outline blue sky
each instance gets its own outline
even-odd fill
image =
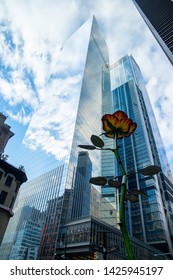
[[[114,62],[127,54],[132,54],[140,67],[142,72],[163,140],[172,169],[173,171],[173,145],[172,141],[173,137],[173,101],[172,97],[173,79],[172,66],[146,26],[131,0],[88,0],[84,1],[80,0],[43,0],[31,0],[27,1],[19,0],[0,0],[0,96],[1,104],[0,111],[9,117],[7,121],[15,135],[9,142],[5,151],[9,156],[9,162],[15,165],[19,165],[29,161],[31,151],[35,152],[31,142],[35,144],[36,138],[41,142],[45,134],[32,134],[32,139],[28,137],[24,136],[30,122],[32,115],[39,107],[40,102],[44,102],[48,95],[56,91],[57,86],[61,86],[64,93],[73,88],[74,91],[78,86],[81,77],[76,75],[67,80],[63,80],[63,84],[58,84],[57,75],[57,69],[61,68],[58,63],[59,53],[69,36],[94,14],[103,33],[110,51],[110,62]],[[73,45],[68,58],[72,64],[74,59],[80,63],[81,59],[80,49],[82,45],[82,37],[78,42],[79,47],[78,56],[74,58]],[[37,116],[35,131],[47,116],[41,112]],[[42,142],[42,149],[49,154],[51,153],[50,146],[43,147],[45,142]],[[50,106],[54,99],[50,99],[47,105]],[[30,167],[32,170],[32,161],[30,158]],[[42,151],[38,149],[37,152],[41,154]],[[44,111],[48,110],[46,106]]]

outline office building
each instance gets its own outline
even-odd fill
[[[104,246],[104,232],[115,230],[106,247],[112,247],[113,241],[117,239],[117,246],[121,246],[120,255],[112,255],[112,258],[126,258],[123,250],[121,234],[118,223],[118,217],[119,197],[118,192],[114,187],[104,186],[101,191],[100,186],[95,187],[89,183],[89,177],[103,176],[109,178],[119,174],[119,170],[115,164],[113,152],[107,151],[101,152],[95,149],[88,152],[78,148],[78,145],[91,145],[90,139],[91,135],[101,135],[101,119],[103,114],[112,112],[121,109],[126,112],[132,119],[138,123],[138,133],[122,141],[121,153],[128,172],[134,172],[139,168],[143,168],[147,165],[156,164],[162,166],[164,177],[153,176],[145,178],[137,174],[131,177],[128,185],[129,189],[137,188],[145,189],[149,197],[141,197],[139,203],[127,204],[127,219],[130,235],[139,239],[137,253],[146,258],[147,250],[151,251],[150,258],[159,252],[169,253],[171,246],[171,236],[169,229],[171,222],[171,214],[170,189],[172,189],[169,179],[168,165],[163,147],[159,137],[157,127],[151,127],[154,118],[138,66],[132,58],[127,56],[118,62],[109,66],[108,48],[100,32],[95,17],[89,20],[67,40],[59,55],[57,74],[59,78],[57,90],[39,105],[41,106],[34,114],[25,136],[32,146],[40,151],[40,165],[36,158],[33,162],[33,168],[37,176],[23,185],[14,207],[14,216],[9,224],[0,249],[0,259],[53,259],[62,254],[63,249],[70,255],[74,249],[79,257],[83,246],[90,249],[90,241],[94,241],[96,246]],[[39,143],[43,130],[50,136],[50,140],[54,139],[53,144],[47,137],[43,146],[44,139]],[[105,138],[105,147],[112,147],[113,143],[112,139]],[[39,117],[47,111],[46,119],[37,126]],[[64,92],[64,86],[70,78],[72,85]],[[66,241],[68,246],[76,247],[70,252],[66,250]],[[32,137],[37,128],[37,138],[34,142]],[[164,207],[168,210],[166,218]],[[73,56],[68,57],[73,49]],[[164,201],[161,196],[161,192],[165,197]],[[141,247],[142,242],[147,244]],[[152,120],[150,126],[149,116]],[[149,245],[157,247],[153,249]],[[155,133],[157,139],[153,138]],[[87,224],[91,225],[89,230]],[[45,154],[42,158],[43,150]],[[68,239],[64,238],[68,234]]]
[[[121,110],[125,112],[131,119],[137,123],[137,130],[129,137],[119,141],[120,147],[119,151],[124,165],[129,175],[130,174],[128,182],[128,191],[136,189],[143,191],[148,196],[139,196],[139,201],[134,203],[128,201],[126,205],[126,213],[128,228],[131,235],[157,248],[166,253],[172,253],[172,240],[173,234],[172,230],[173,210],[173,186],[171,182],[172,177],[170,173],[168,162],[158,128],[140,70],[133,57],[127,55],[118,61],[110,65],[112,90],[114,107],[114,111]],[[150,165],[156,165],[161,167],[162,171],[160,174],[153,176],[145,176],[137,172]],[[117,164],[116,169],[116,174],[119,175],[121,174]]]
[[[63,195],[61,192],[61,188],[62,180],[65,170],[63,165],[51,171],[23,184],[22,188],[18,195],[14,208],[14,216],[9,224],[1,246],[0,254],[0,258],[5,259],[36,259],[38,255],[40,241],[41,239],[49,237],[49,251],[54,250],[56,235],[59,226],[61,213],[62,209]],[[31,250],[35,254],[31,255]],[[51,229],[48,233],[46,232]]]
[[[64,224],[61,228],[60,233],[58,237],[57,244],[57,248],[55,256],[55,259],[60,260],[65,260],[63,259],[72,260],[127,260],[127,256],[124,248],[122,235],[120,231],[115,227],[110,225],[95,217],[85,217],[87,218],[80,219]],[[169,256],[163,254],[163,253],[152,246],[146,244],[138,239],[131,237],[131,241],[135,252],[136,259],[140,260],[169,259]]]
[[[60,238],[62,229],[67,222],[83,219],[91,216],[103,222],[108,221],[112,226],[116,227],[117,215],[115,208],[101,197],[101,193],[93,187],[89,186],[88,180],[84,181],[82,174],[77,173],[76,180],[74,180],[73,187],[72,189],[67,189],[61,194],[61,185],[65,172],[65,166],[63,165],[32,180],[25,183],[17,198],[14,209],[14,215],[11,222],[9,224],[0,249],[0,259],[47,259],[45,258],[53,259],[57,251],[56,244],[58,239]],[[80,158],[78,161],[79,170],[86,176],[86,172],[88,169],[90,175],[91,162],[87,152],[80,152]],[[67,220],[67,216],[69,205],[71,205],[71,212]],[[81,157],[84,157],[85,164],[81,162]],[[76,190],[75,192],[74,184],[76,184]],[[72,195],[74,191],[74,196]]]
[[[67,40],[59,55],[56,74],[59,78],[58,82],[63,84],[53,94],[49,96],[48,100],[42,102],[40,106],[33,116],[25,136],[30,142],[42,155],[43,149],[50,148],[48,139],[46,138],[44,147],[38,144],[39,136],[33,144],[32,137],[35,130],[35,125],[38,125],[38,116],[45,114],[45,106],[51,105],[46,110],[47,116],[37,129],[37,136],[45,129],[46,135],[50,135],[54,140],[54,144],[48,152],[44,151],[46,156],[41,158],[40,165],[36,158],[33,162],[33,166],[38,176],[29,181],[22,187],[14,209],[15,215],[8,228],[1,247],[1,254],[2,258],[27,259],[31,251],[29,239],[32,239],[32,247],[33,253],[38,252],[37,258],[42,259],[53,259],[56,251],[56,242],[58,235],[60,224],[85,215],[91,214],[90,200],[95,199],[90,197],[90,185],[88,181],[90,175],[98,177],[101,173],[101,153],[95,150],[90,153],[90,157],[86,154],[81,154],[82,150],[78,148],[78,144],[90,144],[90,136],[93,134],[97,135],[101,134],[101,127],[100,122],[102,115],[102,98],[104,95],[104,101],[107,107],[111,106],[110,100],[110,86],[109,71],[107,66],[109,63],[108,48],[102,35],[99,30],[95,17],[89,20]],[[99,211],[98,207],[100,195],[94,192],[98,200],[93,207],[95,213]],[[71,86],[66,92],[63,85],[69,81]],[[75,200],[79,195],[82,201],[77,204],[74,211]],[[38,234],[40,234],[40,242],[41,246],[38,249]],[[70,59],[69,55],[73,48],[73,53]],[[30,209],[25,215],[27,208]],[[79,193],[75,190],[79,189]]]
[[[165,53],[168,58],[173,65],[173,1],[171,0],[133,0],[133,2],[141,15],[153,34]]]

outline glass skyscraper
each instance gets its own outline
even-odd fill
[[[118,228],[118,221],[119,193],[116,189],[107,185],[101,188],[95,187],[89,183],[89,177],[102,176],[109,178],[120,174],[112,152],[106,150],[102,152],[94,149],[88,152],[79,148],[78,145],[91,145],[90,136],[101,134],[101,119],[104,114],[111,113],[120,109],[124,111],[138,124],[138,128],[130,138],[123,139],[120,150],[123,162],[128,172],[133,173],[149,165],[156,164],[161,166],[163,173],[158,176],[145,177],[137,173],[130,176],[128,186],[129,190],[138,188],[144,191],[148,196],[139,198],[139,202],[131,204],[129,201],[126,206],[128,228],[131,235],[147,243],[155,246],[163,252],[171,251],[171,239],[172,233],[171,229],[173,218],[172,186],[169,180],[170,173],[165,153],[149,100],[139,68],[132,57],[126,56],[116,63],[110,65],[107,45],[98,27],[95,16],[89,20],[67,40],[59,55],[57,66],[55,92],[51,92],[46,100],[40,100],[40,106],[34,114],[23,141],[33,150],[31,155],[33,164],[32,173],[28,175],[29,180],[21,188],[14,207],[14,215],[9,224],[0,249],[0,259],[53,259],[57,252],[56,247],[58,243],[69,241],[75,237],[69,232],[69,240],[61,239],[61,234],[64,238],[68,224],[72,222],[74,229],[76,221],[91,216],[105,223]],[[105,147],[112,147],[114,140],[104,137]],[[99,234],[93,229],[93,239],[100,240]],[[46,112],[46,119],[38,125],[38,121]],[[76,240],[80,240],[80,234],[76,233]],[[85,235],[83,231],[81,240],[85,241]],[[40,135],[45,135],[44,139],[40,139]],[[90,239],[88,230],[86,237]],[[37,158],[34,150],[37,150]]]
[[[52,250],[53,242],[56,238],[56,234],[59,226],[60,219],[63,200],[63,193],[61,189],[63,177],[65,170],[65,166],[63,165],[42,175],[26,183],[19,193],[14,208],[14,216],[8,227],[2,243],[1,252],[1,258],[6,259],[37,259],[40,241],[43,234],[47,237],[48,235],[44,230],[52,228],[50,233],[49,231],[49,236],[51,240],[49,243],[49,249]]]
[[[172,64],[173,64],[173,1],[171,0],[133,0],[134,3],[141,15],[153,34],[165,53]]]
[[[90,144],[90,138],[92,134],[98,135],[101,134],[101,126],[99,122],[101,119],[103,110],[102,103],[110,110],[111,106],[110,95],[110,81],[108,65],[109,63],[108,48],[102,35],[99,30],[95,17],[89,20],[69,38],[58,56],[57,72],[59,87],[49,96],[47,100],[41,100],[40,106],[33,116],[24,139],[30,147],[40,152],[40,157],[35,158],[33,150],[33,169],[37,175],[36,177],[24,184],[20,191],[18,198],[14,207],[14,217],[9,225],[1,247],[1,258],[22,259],[28,258],[31,259],[53,259],[56,248],[56,242],[58,235],[60,223],[64,223],[71,219],[86,216],[90,214],[90,190],[89,177],[94,176],[99,176],[101,173],[101,153],[95,150],[90,153],[90,157],[86,154],[82,154],[78,146],[80,144]],[[47,118],[38,128],[38,117],[46,112]],[[43,143],[39,142],[39,136],[44,129],[47,143]],[[65,82],[68,84],[70,78],[71,86],[68,92],[65,86]],[[34,142],[32,136],[36,131],[38,139]],[[54,145],[49,147],[49,139],[54,141]],[[76,205],[76,201],[80,196],[81,201]],[[73,48],[74,53],[69,56]],[[98,194],[97,200],[102,198]],[[37,133],[35,126],[37,123]]]
[[[132,136],[119,141],[120,147],[120,154],[124,165],[129,175],[128,186],[129,191],[136,189],[141,190],[149,196],[139,196],[139,202],[133,203],[128,201],[126,205],[126,214],[129,232],[133,236],[166,252],[172,252],[172,244],[171,239],[172,235],[173,201],[173,187],[170,181],[172,179],[167,159],[163,145],[150,103],[143,79],[139,68],[133,57],[127,55],[115,63],[110,65],[111,73],[111,81],[114,107],[114,111],[121,110],[125,112],[131,119],[137,123],[137,128],[135,132]],[[161,166],[163,172],[159,175],[151,176],[145,176],[136,172],[150,165],[156,165]],[[121,174],[117,164],[116,169],[117,176]],[[163,174],[167,178],[165,188],[163,181],[164,181]],[[170,199],[168,206],[166,197],[169,194]]]

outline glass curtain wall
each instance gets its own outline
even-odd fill
[[[0,250],[0,259],[36,259],[38,254],[39,246],[45,227],[49,228],[49,235],[45,236],[49,239],[49,250],[54,252],[54,242],[59,225],[61,215],[63,198],[63,177],[66,171],[63,165],[53,170],[30,181],[23,184],[22,189],[19,193],[14,208],[14,215],[7,228]]]
[[[75,202],[74,189],[79,187],[78,183],[80,168],[77,167],[79,152],[83,151],[77,147],[80,144],[91,144],[90,139],[92,134],[101,135],[101,126],[100,122],[102,115],[102,88],[103,70],[109,62],[108,49],[104,39],[100,32],[95,16],[89,20],[67,40],[60,53],[57,62],[57,70],[54,78],[56,83],[54,92],[48,92],[47,100],[41,100],[40,106],[33,116],[25,136],[24,140],[31,152],[32,164],[30,169],[29,180],[26,185],[20,189],[19,198],[14,207],[16,215],[11,220],[1,247],[1,254],[6,258],[21,259],[26,258],[53,259],[59,230],[59,225],[71,220],[72,214],[78,217],[85,214],[88,204],[84,210],[79,212],[79,204],[76,206]],[[101,153],[94,151],[89,152],[90,162],[90,168],[88,176],[83,176],[83,184],[89,188],[88,179],[89,173],[93,176],[99,176],[101,173]],[[32,219],[26,215],[25,220],[21,220],[22,213],[26,211],[26,205],[29,209],[34,208],[34,212],[30,210],[31,216],[36,215],[37,219],[33,222],[33,234],[31,234],[31,223]],[[30,238],[34,238],[34,234],[38,235],[32,249],[26,245],[28,249],[22,248],[25,239],[30,231]],[[84,196],[88,196],[87,201],[90,201],[90,191],[87,192],[84,187]],[[38,123],[41,117],[42,121],[38,128]],[[25,168],[29,167],[29,161]],[[44,212],[44,220],[41,219]],[[54,189],[54,182],[57,183]],[[49,196],[49,192],[54,194]],[[35,179],[31,180],[34,175]],[[40,237],[40,245],[38,245]]]
[[[133,174],[129,176],[128,190],[139,189],[146,193],[149,196],[139,196],[139,202],[132,203],[128,200],[126,207],[126,214],[128,227],[130,234],[144,241],[144,242],[152,244],[164,251],[171,250],[171,246],[170,234],[164,210],[164,199],[161,194],[162,186],[159,176],[144,176],[141,174],[135,172],[147,166],[155,164],[162,167],[162,171],[167,173],[167,161],[161,138],[158,132],[157,124],[154,119],[152,110],[139,67],[131,56],[126,56],[111,66],[112,89],[114,104],[114,111],[123,110],[131,119],[137,123],[137,128],[134,134],[127,138],[121,139],[120,148],[120,155],[128,174],[133,173]],[[119,175],[121,174],[117,165],[116,168],[116,174]],[[154,141],[156,137],[158,141]]]

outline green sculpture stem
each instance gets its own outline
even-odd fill
[[[118,141],[117,137],[115,138],[116,142],[116,148],[111,151],[113,151],[115,155],[120,169],[123,176],[122,179],[121,191],[120,202],[120,213],[119,211],[120,217],[120,226],[122,233],[124,242],[125,250],[127,254],[129,260],[136,260],[133,249],[129,236],[126,225],[125,214],[125,204],[127,188],[127,183],[128,177],[125,169],[122,163],[118,150],[119,149],[118,145]]]

